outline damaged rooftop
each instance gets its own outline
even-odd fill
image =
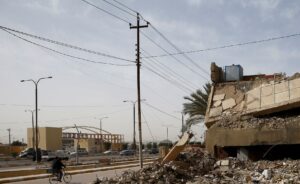
[[[228,156],[237,156],[244,155],[246,159],[252,158],[257,159],[262,158],[266,151],[270,152],[269,156],[277,149],[273,148],[288,145],[298,153],[299,152],[300,136],[298,132],[300,131],[300,76],[298,72],[292,76],[288,77],[283,73],[278,73],[270,75],[260,74],[258,75],[244,76],[242,66],[236,65],[226,66],[222,68],[213,63],[211,65],[211,78],[213,82],[212,88],[208,100],[208,104],[205,119],[205,124],[208,129],[206,133],[206,144],[208,151],[217,157]],[[282,155],[282,157],[290,156],[292,155]]]

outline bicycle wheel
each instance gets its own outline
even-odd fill
[[[65,173],[63,177],[64,182],[66,183],[70,183],[72,179],[72,175],[69,173]]]
[[[57,176],[55,175],[50,175],[49,178],[49,183],[52,184],[57,184],[58,182]]]

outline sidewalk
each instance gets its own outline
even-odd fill
[[[80,169],[76,170],[68,171],[67,172],[73,175],[78,174],[89,173],[98,171],[102,171],[118,169],[134,167],[139,166],[139,163],[134,163],[132,164],[121,165],[111,166],[105,166],[96,168],[84,169]],[[49,177],[50,174],[37,174],[37,175],[19,176],[6,178],[0,179],[0,184],[5,183],[15,182],[31,180],[40,179]],[[145,162],[144,165],[148,165],[148,164],[152,163],[152,161],[150,162]]]

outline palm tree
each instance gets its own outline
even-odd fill
[[[206,112],[208,97],[210,93],[211,89],[211,85],[210,83],[206,83],[203,87],[204,91],[203,91],[200,89],[193,93],[189,96],[185,96],[184,99],[189,101],[183,104],[183,113],[189,115],[189,117],[186,121],[186,124],[184,128],[185,130],[189,129],[191,125],[198,123],[202,120],[203,120]]]

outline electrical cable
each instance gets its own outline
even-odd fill
[[[152,65],[153,64],[159,65],[160,68],[164,68],[167,73],[175,78],[179,80],[185,84],[190,88],[192,89],[196,86],[198,85],[194,85],[190,84],[191,82],[186,79],[181,75],[173,70],[171,70],[173,69],[167,66],[163,63],[159,61],[155,58],[146,58],[147,60],[152,61]],[[141,48],[142,51],[148,55],[152,55],[150,53],[145,50]],[[143,53],[142,55],[144,55]],[[145,62],[144,63],[145,65]]]
[[[106,0],[102,0],[105,2],[118,9],[134,17],[136,17],[136,15],[132,13],[130,13],[129,11],[123,10],[125,9],[118,7],[120,6],[117,6],[114,4]]]
[[[69,44],[58,41],[53,40],[43,37],[27,33],[13,29],[7,27],[1,26],[0,25],[0,29],[4,30],[8,31],[7,30],[17,33],[27,36],[44,41],[54,44],[69,48],[78,50],[92,54],[99,55],[105,57],[113,58],[114,59],[121,60],[129,62],[135,63],[135,61],[127,59],[122,58],[115,56],[104,53],[83,48]]]
[[[143,103],[148,106],[166,115],[173,118],[181,121],[181,119],[177,118],[177,117],[170,114],[166,112],[165,112],[162,110],[158,108],[153,106],[154,105],[151,105],[148,103],[144,101]]]
[[[171,78],[163,72],[162,73],[161,68],[157,68],[157,67],[152,64],[154,63],[147,63],[147,65],[145,65],[145,62],[143,66],[149,70],[149,69],[151,66],[151,70],[150,71],[156,74],[159,74],[160,77],[162,77],[169,82],[171,82],[171,83],[176,85],[176,87],[177,87],[181,86],[180,87],[185,89],[191,92],[194,91],[193,88],[189,88],[189,87],[184,85],[172,78]],[[150,67],[146,66],[149,65]],[[152,70],[153,67],[154,70]]]
[[[170,80],[161,74],[151,69],[151,68],[144,65],[143,64],[143,68],[145,68],[155,74],[162,78],[171,83],[175,86],[182,90],[184,93],[190,93],[192,92],[188,89],[181,87],[183,86],[178,86],[178,83],[175,82],[174,84],[174,81]]]
[[[148,56],[147,58],[162,57],[168,56],[172,56],[184,54],[188,54],[202,52],[208,51],[217,50],[234,47],[243,46],[247,45],[256,44],[273,41],[283,39],[300,36],[300,33],[297,33],[293,34],[276,37],[267,38],[265,39],[252,41],[239,43],[226,45],[214,47],[210,48],[202,49],[195,50],[185,51],[174,53],[167,54],[157,55]]]
[[[166,41],[178,52],[182,52],[178,47],[174,44],[161,32],[155,27],[151,24],[150,23],[150,27],[156,32]],[[188,60],[195,66],[204,72],[205,74],[210,75],[209,72],[208,73],[205,69],[198,65],[198,64],[185,54],[183,53],[183,56]]]
[[[153,142],[155,142],[155,140],[151,130],[149,126],[148,121],[147,121],[143,112],[144,111],[141,111],[142,115],[147,126],[149,132],[152,138]]]
[[[210,80],[206,77],[202,75],[198,72],[196,71],[191,67],[187,65],[174,56],[171,56],[172,58],[184,66],[197,75],[198,75],[204,79],[208,81]],[[145,37],[155,45],[161,49],[166,53],[171,53],[169,52],[164,48],[157,43],[147,35],[143,32],[141,30],[141,34]]]
[[[97,64],[111,65],[118,66],[134,66],[134,64],[118,64],[102,62],[98,61],[94,61],[89,59],[82,58],[77,56],[72,56],[74,55],[67,54],[63,52],[59,51],[53,49],[37,43],[24,38],[13,33],[4,29],[1,29],[11,35],[16,37],[24,41],[32,44],[45,49],[56,53],[61,55],[75,59],[81,60],[83,61],[92,63]]]
[[[135,13],[139,13],[138,12],[134,10],[122,3],[116,0],[112,0],[115,2],[126,8],[131,11]]]
[[[103,9],[98,6],[95,5],[90,2],[85,0],[80,0],[83,2],[90,5],[91,6],[95,7],[96,9],[101,10],[101,11],[106,13],[112,16],[113,17],[118,19],[126,23],[130,24],[130,22],[129,21],[122,18],[114,14],[109,12],[109,11]]]

